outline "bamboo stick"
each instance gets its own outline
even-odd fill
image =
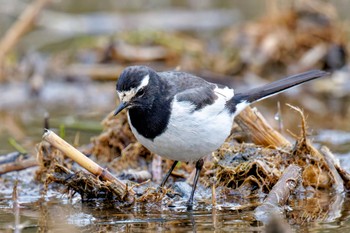
[[[126,185],[121,181],[115,177],[108,171],[97,164],[61,138],[56,134],[50,130],[45,130],[43,137],[43,140],[48,142],[54,147],[58,149],[81,166],[90,172],[103,180],[113,182],[116,186],[118,194],[123,197],[124,195],[129,201],[133,201],[135,193],[132,189],[128,189]]]
[[[292,145],[283,135],[282,135],[277,131],[272,128],[267,122],[260,112],[254,109],[248,107],[238,115],[235,119],[236,123],[248,134],[251,139],[255,144],[260,145],[267,147],[279,148]]]

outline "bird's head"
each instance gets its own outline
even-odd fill
[[[116,87],[117,93],[119,97],[120,103],[115,111],[114,115],[116,115],[124,109],[139,108],[149,108],[152,106],[154,99],[154,93],[157,89],[156,84],[157,73],[149,67],[143,66],[131,66],[124,69],[121,74],[118,80]]]

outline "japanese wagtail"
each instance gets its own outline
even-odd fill
[[[190,209],[193,204],[193,198],[199,175],[204,163],[203,157],[218,149],[230,134],[234,118],[250,104],[282,92],[292,87],[314,79],[326,76],[327,72],[316,70],[290,76],[263,86],[236,93],[232,88],[208,82],[201,78],[185,72],[172,71],[158,72],[146,66],[131,66],[124,69],[119,78],[116,87],[120,102],[115,112],[115,116],[124,109],[127,109],[128,121],[132,131],[138,141],[152,152],[175,161],[159,186],[163,187],[178,161],[196,161],[196,171],[192,191],[187,205]]]

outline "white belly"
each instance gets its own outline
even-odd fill
[[[183,161],[195,161],[209,154],[219,148],[223,143],[230,133],[234,116],[224,107],[226,102],[225,98],[219,98],[216,104],[207,106],[199,111],[191,112],[195,107],[188,102],[179,102],[174,100],[172,104],[173,113],[170,118],[168,126],[164,133],[154,139],[153,141],[146,138],[139,134],[135,128],[130,123],[132,131],[139,142],[151,151],[159,155],[169,159]]]

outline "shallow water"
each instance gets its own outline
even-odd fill
[[[22,232],[36,232],[44,229],[56,232],[61,232],[69,230],[70,232],[87,231],[91,232],[104,231],[121,232],[119,231],[142,232],[166,231],[183,232],[210,231],[219,231],[260,232],[264,230],[264,223],[254,220],[252,211],[230,211],[226,210],[222,211],[211,208],[209,209],[202,207],[192,211],[182,211],[165,208],[162,211],[158,206],[154,207],[149,206],[145,209],[141,207],[137,207],[118,209],[100,209],[78,201],[72,203],[56,198],[51,198],[45,201],[41,199],[33,203],[27,203],[20,198],[20,206],[19,215],[15,217],[12,208],[7,204],[12,202],[6,198],[1,198],[0,208],[0,228],[2,231],[9,230],[13,228],[23,228]],[[297,230],[307,230],[313,232],[343,231],[350,228],[349,213],[350,206],[349,197],[347,197],[341,210],[342,214],[336,219],[329,221],[320,220],[300,225],[292,225],[291,228]],[[16,220],[19,224],[15,225]]]
[[[210,194],[197,195],[197,201],[192,211],[188,211],[185,206],[186,200],[180,199],[174,202],[167,198],[163,199],[163,203],[137,203],[129,207],[119,206],[115,203],[108,203],[97,200],[89,202],[82,202],[78,194],[71,199],[67,194],[63,194],[51,188],[44,195],[42,185],[34,183],[32,176],[36,168],[32,168],[25,171],[9,173],[2,176],[0,199],[0,232],[39,232],[47,231],[58,232],[96,232],[100,231],[121,232],[149,232],[160,231],[183,232],[217,232],[264,232],[266,225],[264,218],[258,217],[259,221],[254,213],[255,205],[242,206],[239,202],[240,198],[236,196],[228,196],[223,200],[219,198],[215,207],[210,204]],[[350,195],[344,193],[338,194],[325,193],[314,199],[306,195],[295,198],[291,197],[285,213],[287,217],[284,225],[299,232],[347,232],[350,228]],[[12,199],[13,188],[16,179],[18,180],[17,199]]]

